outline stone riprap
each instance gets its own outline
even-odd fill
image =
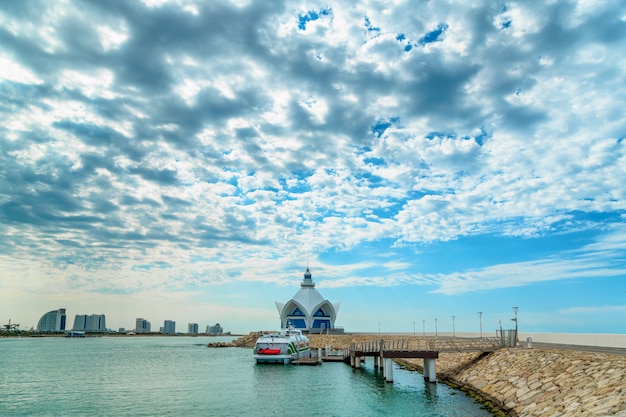
[[[487,354],[473,353],[441,353],[437,363],[437,373],[440,380],[464,387],[508,411],[510,415],[524,417],[615,416],[626,417],[626,356],[598,354],[565,350],[510,348]],[[405,360],[404,362],[422,371],[421,360]]]

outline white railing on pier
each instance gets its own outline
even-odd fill
[[[400,339],[387,340],[381,339],[352,344],[348,349],[368,353],[378,352],[382,350],[405,351],[426,351],[449,352],[490,352],[504,347],[501,338],[497,337],[469,338],[439,337],[422,337],[418,338]]]

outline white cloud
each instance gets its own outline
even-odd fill
[[[38,77],[35,73],[9,58],[9,57],[0,55],[0,78],[14,82],[28,84],[42,84],[43,80]]]
[[[490,266],[485,268],[432,276],[438,283],[438,288],[433,292],[445,294],[455,294],[504,288],[527,286],[534,283],[549,281],[580,279],[593,279],[597,277],[618,277],[626,274],[626,265],[621,261],[626,247],[623,230],[617,233],[605,236],[596,243],[587,246],[575,251],[560,253],[551,257],[535,261],[512,263]]]
[[[100,41],[105,52],[108,52],[112,50],[117,49],[125,42],[127,41],[129,37],[128,30],[125,25],[121,24],[114,27],[103,25],[96,26],[96,29],[100,38]]]
[[[0,61],[1,139],[0,230],[12,240],[0,243],[3,255],[22,254],[24,262],[40,261],[32,276],[41,279],[59,268],[64,288],[72,284],[89,288],[100,274],[109,275],[105,285],[127,292],[171,285],[180,292],[188,285],[221,285],[224,281],[253,280],[280,284],[293,264],[328,251],[352,251],[367,243],[384,246],[381,251],[412,245],[426,247],[473,236],[567,236],[573,232],[593,231],[599,235],[619,228],[626,205],[626,170],[623,36],[625,10],[620,2],[527,5],[514,2],[503,8],[477,2],[429,2],[416,13],[412,3],[368,1],[333,5],[329,12],[306,21],[306,31],[297,25],[309,11],[320,12],[318,3],[301,2],[282,7],[272,2],[137,2],[113,9],[94,2],[77,9],[72,2],[20,2],[0,12],[0,22],[7,32]],[[533,262],[491,262],[492,266],[451,273],[422,273],[418,264],[389,260],[379,266],[389,274],[360,275],[364,270],[342,270],[325,286],[435,284],[441,294],[469,293],[478,280],[485,289],[529,285],[544,279],[622,275],[625,269],[607,254],[593,260],[593,246],[568,263],[557,257],[539,257]],[[595,242],[594,246],[622,251],[623,238]],[[166,260],[172,269],[151,268],[150,276],[136,265],[159,265]],[[261,264],[258,275],[248,271]],[[198,257],[210,261],[189,263]]]
[[[605,306],[591,307],[573,307],[565,309],[559,311],[559,314],[569,315],[570,314],[626,314],[626,305],[603,305]]]

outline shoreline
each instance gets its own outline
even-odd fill
[[[553,346],[528,348],[518,346],[487,353],[441,352],[436,363],[438,380],[454,388],[467,392],[495,416],[520,417],[603,417],[607,416],[626,417],[626,355],[615,353],[589,352],[584,350],[562,349]],[[363,335],[345,334],[341,335],[309,335],[312,348],[322,348],[345,349],[351,344],[377,339],[376,335]],[[401,366],[423,373],[423,361],[419,359],[394,360]],[[253,346],[257,335],[252,333],[233,342],[235,346]],[[387,334],[384,340],[403,340],[413,337],[391,337]]]
[[[204,333],[194,334],[187,334],[183,333],[179,334],[147,333],[138,333],[134,334],[120,333],[110,333],[86,332],[84,338],[107,337],[148,337],[152,336],[163,337],[233,337],[235,338],[245,336],[238,334],[208,334]],[[5,339],[14,338],[42,338],[59,337],[63,338],[68,337],[66,333],[22,333],[20,334],[0,334],[0,339],[7,338]]]

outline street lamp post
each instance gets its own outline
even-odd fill
[[[450,316],[452,317],[452,321],[453,335],[453,339],[455,336],[455,317],[454,315]]]
[[[482,339],[483,335],[482,337],[482,314],[483,314],[482,312],[478,312],[480,325],[480,338]]]
[[[518,340],[518,319],[517,315],[519,308],[520,307],[515,306],[514,305],[513,310],[515,314],[515,318],[513,319],[515,322],[515,342],[517,346]]]
[[[437,320],[439,319],[435,318],[435,336],[438,336],[437,325]]]

